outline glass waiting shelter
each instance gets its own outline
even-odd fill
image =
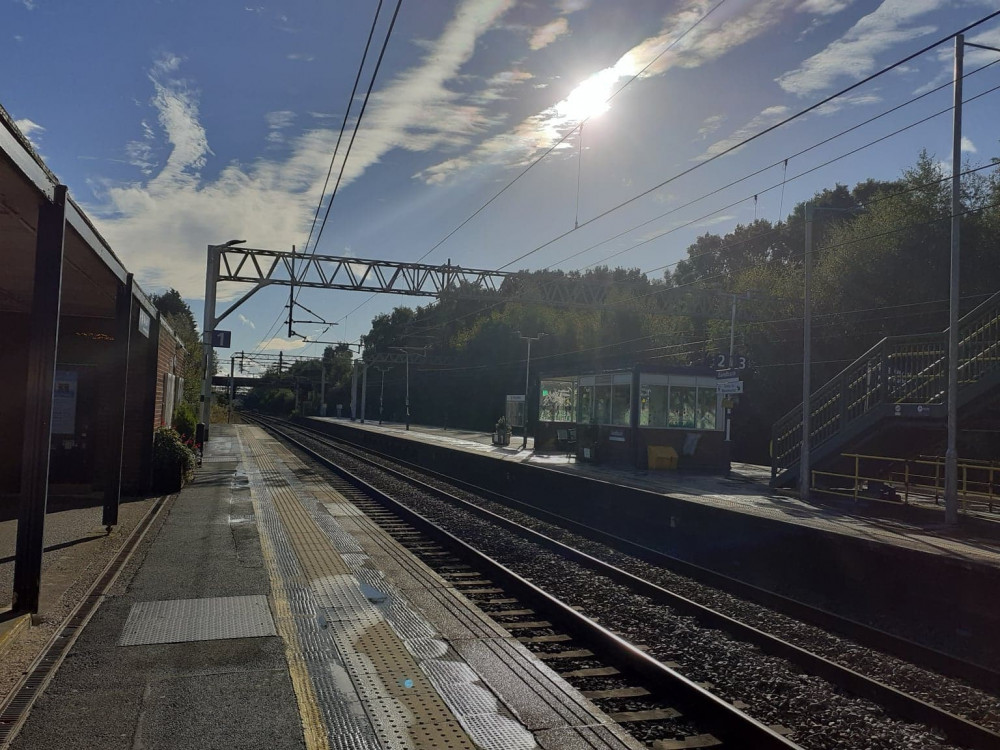
[[[631,369],[541,376],[539,385],[538,414],[535,444],[536,452],[573,452],[579,460],[623,464],[645,469],[651,465],[653,456],[667,453],[677,458],[671,464],[679,468],[724,469],[728,467],[728,453],[724,438],[724,415],[714,370],[702,367],[653,368],[640,366]]]

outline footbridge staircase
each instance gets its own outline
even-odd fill
[[[842,453],[880,450],[898,455],[900,450],[931,453],[940,442],[946,422],[948,369],[948,330],[936,333],[886,337],[816,391],[810,397],[810,464],[815,470],[829,469],[838,463]],[[958,402],[960,421],[1000,396],[1000,291],[959,319]],[[772,429],[772,486],[793,486],[798,482],[802,429],[802,407],[801,403],[775,423]]]

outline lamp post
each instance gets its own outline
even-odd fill
[[[381,425],[383,420],[384,385],[385,373],[393,368],[389,367],[378,367],[378,369],[381,374],[380,400],[379,403],[379,425]]]
[[[406,367],[405,406],[406,414],[405,429],[409,432],[410,426],[410,405],[409,382],[409,357],[410,351],[408,347],[391,347],[395,350],[403,352],[405,356]]]
[[[532,341],[537,341],[548,334],[540,331],[535,337],[521,335],[519,330],[514,332],[522,340],[527,340],[527,352],[526,361],[524,414],[523,436],[522,449],[527,448],[528,426],[528,402],[530,361],[531,345]]]
[[[212,337],[216,323],[215,309],[216,305],[216,288],[220,267],[221,252],[226,248],[241,244],[246,241],[234,239],[220,245],[208,245],[206,283],[202,337],[203,347],[203,378],[201,400],[201,413],[202,421],[198,428],[203,446],[207,443],[211,416],[211,399],[212,365],[214,349]]]

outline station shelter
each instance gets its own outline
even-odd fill
[[[629,466],[637,468],[672,468],[723,471],[728,470],[729,452],[725,437],[725,411],[722,397],[717,390],[716,371],[706,367],[667,367],[637,366],[629,369],[592,371],[569,374],[543,374],[540,378],[535,440],[535,452],[574,452],[578,460]]]
[[[118,496],[144,494],[150,487],[154,427],[169,423],[183,390],[183,367],[188,352],[82,209],[75,203],[4,110],[0,107],[0,331],[0,518],[15,518],[23,493],[37,495],[43,482],[45,494],[103,496],[108,505],[116,507]]]

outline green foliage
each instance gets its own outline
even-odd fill
[[[163,294],[150,296],[151,301],[184,345],[186,353],[183,376],[184,380],[184,400],[193,405],[199,402],[203,374],[202,355],[202,346],[194,316],[190,308],[176,289],[172,288]],[[217,353],[212,368],[217,370]]]
[[[184,440],[195,438],[197,419],[193,408],[187,401],[181,401],[178,405],[175,411],[173,423],[173,427]]]
[[[185,482],[192,478],[196,462],[196,456],[175,430],[165,427],[160,427],[154,431],[153,454],[153,490],[162,493],[171,493],[179,491]]]
[[[582,272],[522,271],[507,279],[500,292],[482,292],[470,297],[445,294],[432,304],[415,308],[402,307],[376,317],[364,342],[365,358],[403,346],[425,348],[428,354],[450,357],[452,364],[437,369],[413,359],[410,365],[411,421],[491,431],[503,410],[504,395],[524,393],[526,344],[514,333],[549,335],[531,345],[531,377],[645,363],[660,365],[701,363],[707,354],[729,350],[731,296],[738,294],[735,349],[750,358],[751,369],[743,374],[747,389],[734,413],[734,459],[767,463],[771,424],[800,401],[805,201],[776,223],[761,219],[720,234],[705,233],[687,248],[686,257],[660,278],[648,278],[637,269],[598,267]],[[839,184],[818,192],[808,201],[818,208],[813,220],[813,382],[817,388],[884,336],[943,330],[946,326],[950,221],[950,188],[935,158],[925,152],[895,180],[864,180],[851,187]],[[1000,244],[1000,177],[971,174],[963,176],[962,277],[963,311],[1000,288],[996,249]],[[605,289],[605,303],[591,307],[552,307],[538,302],[540,285],[584,283]],[[384,417],[391,421],[405,420],[406,377],[404,364],[393,364],[384,379]],[[369,371],[368,418],[377,418],[383,376]],[[345,359],[339,382],[350,385],[350,359]],[[349,404],[348,392],[327,402]]]

